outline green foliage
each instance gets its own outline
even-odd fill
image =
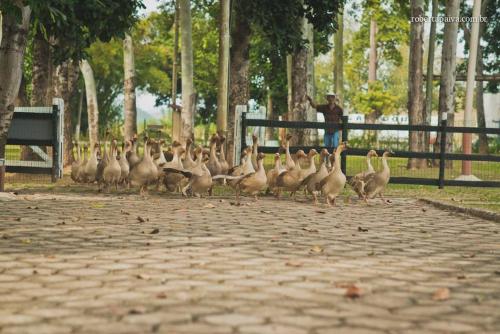
[[[397,109],[397,97],[395,96],[383,86],[383,82],[379,81],[368,84],[368,89],[356,94],[352,102],[354,107],[356,111],[361,113],[368,114],[374,112],[382,114],[389,114],[395,112]]]

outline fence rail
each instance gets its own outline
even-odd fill
[[[405,177],[399,176],[391,178],[391,183],[402,184],[434,185],[439,187],[450,186],[495,187],[500,187],[500,181],[472,181],[450,180],[445,179],[446,161],[471,161],[500,163],[500,155],[463,154],[446,152],[446,133],[453,133],[489,134],[500,135],[500,128],[448,127],[446,118],[442,120],[439,126],[421,125],[379,124],[369,124],[349,123],[347,116],[342,117],[342,124],[327,124],[323,122],[282,121],[255,119],[247,119],[244,112],[241,117],[241,147],[247,147],[246,139],[247,127],[265,127],[295,129],[329,129],[342,130],[342,141],[349,141],[349,130],[371,130],[380,131],[385,130],[419,132],[435,132],[440,135],[439,152],[429,152],[395,151],[392,156],[402,158],[431,159],[439,162],[439,178]],[[350,148],[342,154],[341,168],[346,174],[347,164],[347,156],[365,156],[370,149]],[[289,149],[293,153],[300,149],[307,150],[314,148],[318,151],[324,147],[321,146],[294,146]],[[276,153],[280,147],[260,146],[259,150],[264,153]],[[379,154],[384,153],[379,150]]]

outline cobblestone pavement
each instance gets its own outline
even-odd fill
[[[242,206],[234,206],[231,199],[186,199],[152,196],[144,200],[135,195],[94,197],[73,195],[42,195],[0,202],[0,333],[234,333],[239,334],[294,333],[449,333],[453,332],[498,333],[500,328],[500,224],[439,210],[413,200],[395,198],[391,205],[374,204],[368,207],[361,203],[343,204],[331,209],[288,200],[263,199],[256,203],[246,198]]]

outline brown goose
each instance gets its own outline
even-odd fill
[[[185,180],[185,178],[182,174],[175,172],[164,172],[165,168],[173,168],[179,170],[185,169],[181,160],[182,153],[185,153],[185,149],[181,145],[179,142],[175,141],[172,145],[172,149],[173,155],[172,160],[164,164],[162,169],[164,174],[163,182],[168,191],[173,192],[179,189],[181,181]]]
[[[329,158],[329,153],[327,149],[322,149],[320,154],[321,162],[319,169],[314,173],[311,174],[304,179],[302,183],[305,187],[305,191],[310,194],[314,194],[316,190],[316,186],[328,175],[327,162],[328,156]]]
[[[132,144],[131,141],[127,140],[123,143],[123,151],[120,155],[120,159],[118,160],[120,165],[121,171],[120,179],[119,183],[123,184],[124,183],[125,183],[128,178],[129,173],[130,171],[130,167],[127,159],[126,158],[127,154],[129,153],[132,148]]]
[[[225,140],[226,140],[225,136],[221,135],[219,135],[220,143],[220,150],[219,161],[221,168],[220,174],[226,175],[227,174],[228,174],[229,169],[229,165],[227,161],[226,162],[226,157],[224,148]]]
[[[211,136],[210,145],[210,154],[209,159],[206,165],[212,175],[220,175],[221,173],[222,168],[216,153],[216,149],[219,142],[219,137],[215,134]]]
[[[80,182],[86,183],[87,181],[86,175],[85,172],[85,168],[88,162],[88,146],[85,144],[83,148],[83,159],[77,171],[77,181]]]
[[[111,144],[111,151],[108,157],[108,162],[105,167],[103,173],[103,179],[105,186],[108,191],[110,186],[114,185],[116,190],[118,189],[118,184],[120,180],[122,170],[120,165],[117,159],[116,160],[117,154],[117,143],[114,139]]]
[[[297,190],[299,189],[303,180],[302,174],[303,176],[302,170],[300,166],[300,160],[308,156],[300,149],[296,154],[296,158],[295,167],[284,172],[277,176],[276,185],[279,188],[278,193],[278,198],[281,190],[290,191],[292,196],[295,200]]]
[[[337,148],[335,152],[335,157],[334,166],[332,170],[317,186],[317,191],[322,191],[326,199],[326,203],[330,206],[335,204],[335,200],[344,188],[346,181],[346,177],[341,169],[340,161],[340,157],[341,153],[347,149],[347,144],[342,142]]]
[[[374,157],[378,157],[376,151],[372,150],[370,150],[366,156],[367,170],[363,172],[359,173],[354,176],[349,180],[349,184],[352,188],[358,195],[359,199],[363,198],[364,189],[365,183],[365,178],[370,174],[374,173],[375,171],[371,163],[371,158]]]
[[[389,166],[387,162],[387,157],[394,153],[390,150],[386,150],[382,156],[382,170],[371,174],[367,175],[364,179],[365,184],[363,190],[364,196],[364,200],[375,198],[378,195],[385,204],[389,203],[383,198],[383,193],[390,179],[390,170]]]
[[[154,142],[145,137],[144,142],[144,155],[141,161],[130,171],[129,178],[131,185],[140,187],[140,195],[146,194],[148,185],[153,183],[157,180],[158,174],[158,170],[156,166],[153,161],[151,154],[152,146]]]
[[[246,193],[255,196],[256,201],[258,193],[264,190],[267,184],[267,180],[266,173],[264,167],[264,160],[265,156],[263,153],[259,153],[257,157],[258,168],[256,172],[245,175],[245,176],[237,181],[236,192],[236,198],[239,203],[240,193]]]
[[[93,148],[90,157],[85,165],[84,171],[85,177],[86,182],[92,183],[96,181],[96,176],[98,163],[98,159],[97,156],[100,149],[99,144],[95,143]]]
[[[191,138],[188,138],[186,141],[185,156],[183,161],[183,165],[185,169],[190,169],[195,167],[196,166],[196,162],[193,159],[191,152],[191,146],[193,142],[192,142]]]
[[[132,170],[141,160],[141,159],[138,154],[138,140],[137,135],[134,135],[131,141],[132,145],[131,149],[128,153],[126,157],[128,161],[130,170]]]
[[[280,174],[287,171],[286,170],[286,169],[282,167],[280,153],[276,153],[274,159],[275,164],[273,169],[270,169],[267,174],[268,187],[268,191],[274,194],[275,195],[277,195],[278,191],[277,184],[277,179]]]

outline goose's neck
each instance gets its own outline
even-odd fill
[[[374,171],[374,169],[371,163],[371,156],[367,156],[366,161],[368,167],[368,171]]]
[[[224,149],[224,145],[222,142],[220,149],[220,159],[224,161],[226,160],[225,155]]]
[[[336,172],[341,172],[341,167],[340,160],[341,152],[339,151],[335,153],[334,170],[338,171]]]
[[[216,143],[212,143],[210,147],[210,154],[211,158],[214,158],[215,160],[216,156]]]
[[[258,161],[258,169],[257,173],[259,173],[261,175],[265,175],[264,163],[264,159],[262,159]]]
[[[383,170],[387,172],[389,172],[389,167],[387,161],[387,159],[385,155],[383,155],[382,160]]]

